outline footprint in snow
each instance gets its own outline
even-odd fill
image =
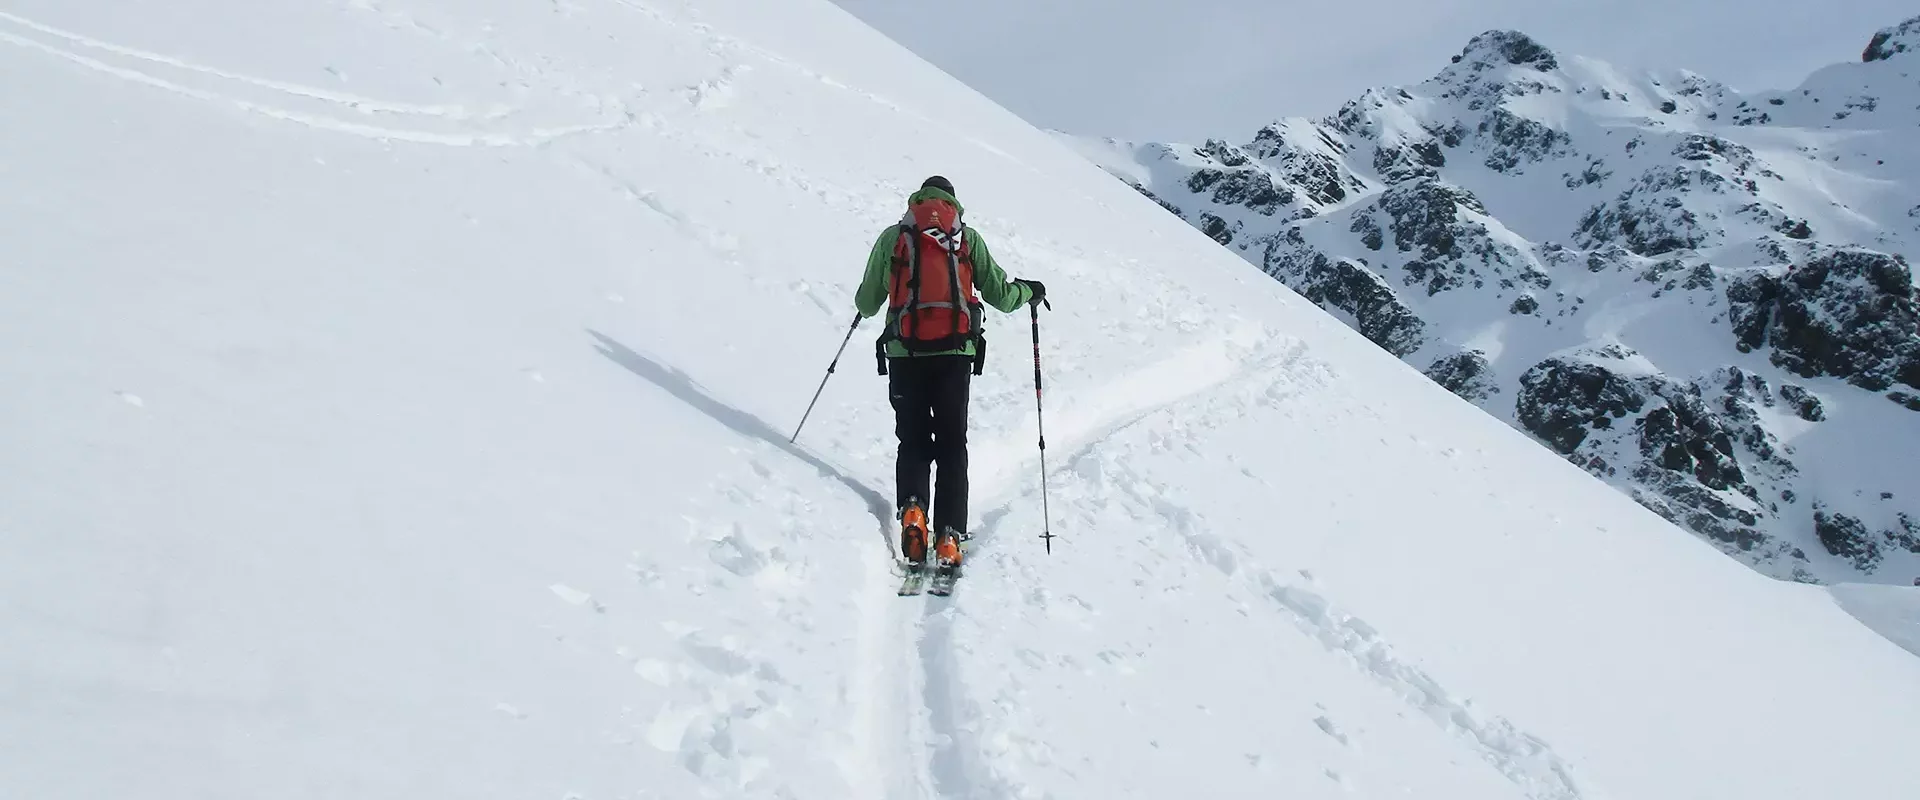
[[[1323,774],[1329,779],[1333,781],[1345,791],[1352,791],[1352,785],[1344,775],[1333,768],[1325,768]]]
[[[736,530],[714,541],[709,552],[709,557],[715,564],[732,573],[741,577],[751,577],[760,572],[769,565],[771,559],[769,555],[747,541],[742,531],[736,525]]]
[[[1339,730],[1335,723],[1326,716],[1322,715],[1313,720],[1314,724],[1326,734],[1343,746],[1351,747],[1351,741],[1347,734]]]

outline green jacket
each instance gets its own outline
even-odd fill
[[[985,303],[1005,313],[1011,313],[1031,301],[1031,291],[1027,286],[1011,282],[992,256],[983,237],[968,225],[963,231],[971,254],[975,289]],[[899,233],[898,227],[889,227],[878,236],[869,254],[863,279],[855,295],[856,308],[862,318],[875,316],[887,307],[893,254]],[[909,204],[925,198],[935,198],[949,201],[964,212],[957,199],[939,189],[928,187],[915,192],[909,199]],[[902,358],[910,355],[898,341],[886,345],[886,355],[890,358]],[[962,349],[918,355],[974,355],[974,345],[970,342]]]

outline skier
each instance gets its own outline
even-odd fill
[[[980,375],[987,347],[982,331],[982,300],[1006,314],[1045,299],[1045,286],[1036,280],[1007,279],[979,232],[962,222],[963,209],[948,178],[933,175],[907,199],[908,210],[900,223],[883,230],[873,245],[855,301],[861,319],[887,310],[886,324],[875,348],[881,374],[888,375],[889,398],[897,420],[896,500],[903,554],[911,577],[925,574],[929,530],[939,531],[933,545],[938,578],[957,579],[967,537],[967,415],[970,375]],[[929,467],[938,464],[937,490],[930,490]],[[928,499],[933,500],[931,524],[928,515]]]

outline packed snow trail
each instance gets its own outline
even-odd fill
[[[1260,332],[1241,328],[1214,342],[1199,345],[1086,393],[1096,400],[1088,407],[1079,407],[1056,427],[1055,449],[1069,463],[1114,433],[1168,406],[1200,395],[1236,376],[1240,362],[1236,357],[1258,352]],[[926,739],[932,743],[931,779],[938,796],[947,798],[1012,796],[1010,790],[986,770],[964,721],[978,716],[977,707],[963,703],[965,691],[954,664],[953,617],[958,611],[955,598],[929,598],[914,636],[928,731]],[[989,493],[975,498],[986,509],[974,531],[972,555],[995,545],[999,524],[1016,504],[1033,500],[1038,486],[1024,486],[1003,500],[1009,484],[1039,480],[1036,438],[1033,456],[1012,459],[1005,456],[1022,434],[1011,434],[1001,439],[975,445],[975,450],[993,454],[972,471]],[[963,578],[959,594],[973,578]],[[1060,543],[1070,547],[1071,538]]]
[[[818,0],[178,2],[155,8],[7,0],[0,25],[6,108],[0,175],[26,190],[0,195],[0,372],[24,377],[1,401],[0,470],[0,708],[0,794],[47,798],[758,797],[1719,797],[1900,796],[1910,783],[1903,744],[1920,738],[1920,662],[1855,621],[1826,594],[1760,581],[1435,387],[1060,145]],[[1009,272],[1053,287],[1044,333],[1056,548],[1038,543],[1031,373],[1019,317],[990,317],[993,352],[972,398],[980,544],[952,600],[899,601],[887,585],[893,428],[882,382],[852,347],[797,446],[784,441],[845,322],[866,249],[921,179],[945,173]]]

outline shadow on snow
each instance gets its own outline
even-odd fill
[[[884,494],[859,481],[839,468],[794,443],[763,420],[718,399],[684,372],[656,361],[590,328],[587,332],[598,342],[595,349],[605,357],[738,434],[767,443],[813,467],[858,495],[884,527],[890,527],[894,520],[892,503]]]

